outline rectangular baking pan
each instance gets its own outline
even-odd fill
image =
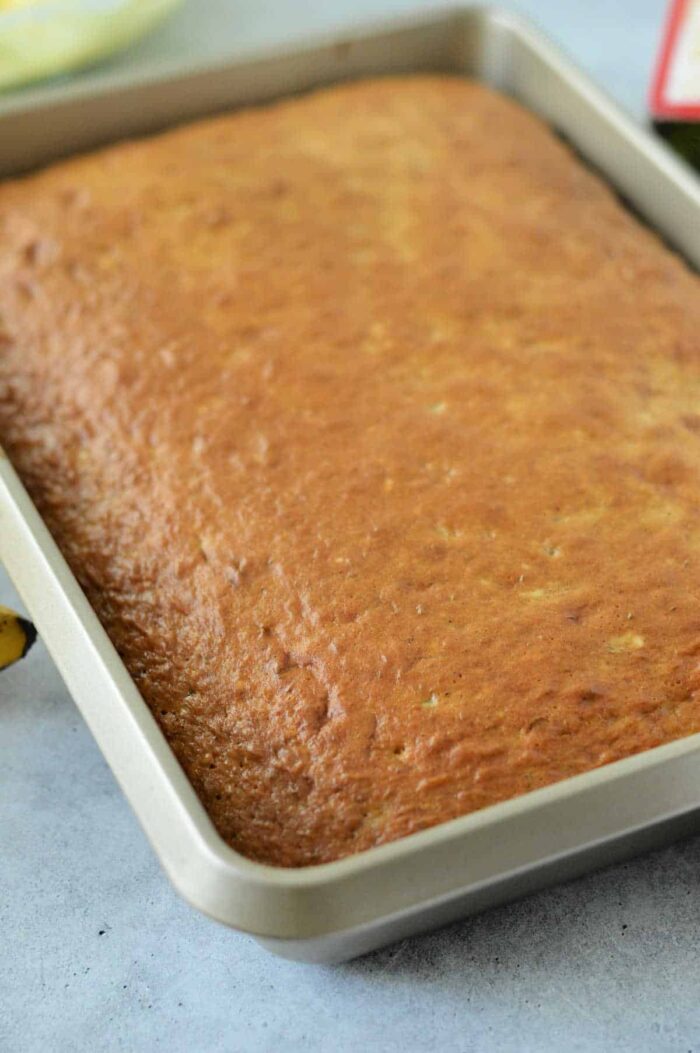
[[[173,884],[190,903],[220,921],[255,935],[270,950],[287,957],[310,961],[339,961],[609,862],[700,828],[700,735],[694,735],[332,864],[288,870],[252,863],[223,843],[6,457],[0,456],[0,557],[32,615],[47,646]],[[8,175],[40,165],[55,157],[220,110],[262,101],[346,78],[402,71],[441,71],[474,76],[510,94],[551,122],[688,261],[700,266],[700,186],[686,167],[632,122],[535,30],[508,14],[488,8],[465,8],[357,31],[342,39],[326,39],[265,55],[244,53],[212,69],[167,68],[138,83],[115,74],[91,92],[80,86],[26,93],[0,107],[0,174]]]

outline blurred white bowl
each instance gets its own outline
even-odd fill
[[[149,30],[179,4],[182,0],[0,0],[0,90],[69,71],[95,62],[107,55],[128,45]]]

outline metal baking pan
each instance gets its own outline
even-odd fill
[[[694,735],[335,863],[289,870],[252,863],[228,847],[218,835],[156,723],[8,461],[0,455],[0,555],[67,684],[175,887],[190,903],[220,921],[255,935],[267,948],[286,957],[316,961],[339,961],[644,849],[700,827],[700,735]],[[165,69],[140,82],[114,76],[94,92],[77,85],[59,92],[27,92],[0,108],[0,172],[6,175],[33,167],[58,156],[226,108],[253,103],[345,78],[401,71],[433,70],[472,75],[510,94],[551,122],[619,190],[638,212],[694,264],[700,266],[700,182],[663,147],[635,125],[536,31],[509,15],[492,9],[467,8],[372,28],[265,55],[244,53],[212,69]]]

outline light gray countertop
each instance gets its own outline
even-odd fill
[[[304,966],[274,959],[251,939],[226,930],[192,911],[171,889],[41,643],[27,659],[0,676],[0,1052],[9,1053],[98,1053],[102,1051],[201,1053],[236,1050],[413,1051],[700,1051],[700,837],[342,966]],[[192,0],[168,26],[118,62],[135,69],[184,53],[215,57],[235,44],[263,43],[422,6],[393,0],[316,2]],[[664,0],[525,0],[509,5],[533,16],[633,113],[640,117],[664,8]],[[0,603],[19,603],[0,570]]]

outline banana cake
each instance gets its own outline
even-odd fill
[[[540,121],[504,96],[458,77],[406,76],[357,82],[215,118],[63,162],[0,187],[0,439],[222,837],[252,860],[296,867],[334,860],[700,730],[700,285],[697,277]]]

